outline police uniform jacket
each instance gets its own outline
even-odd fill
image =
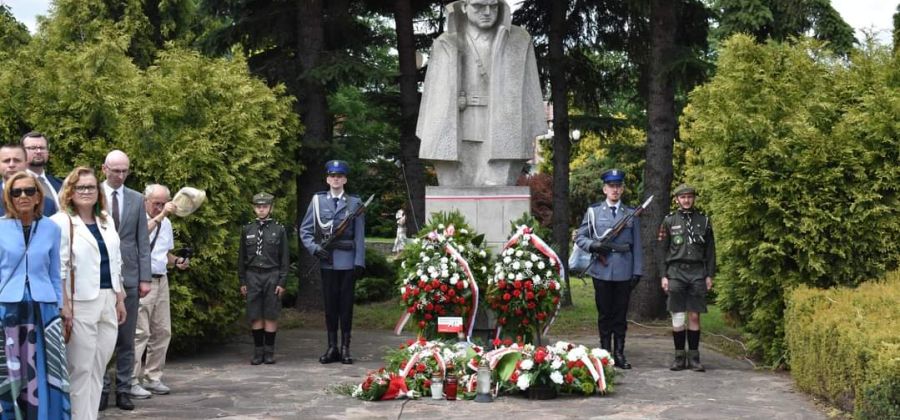
[[[362,201],[358,196],[345,194],[335,204],[328,191],[323,191],[314,195],[302,222],[300,228],[301,239],[305,248],[313,255],[320,248],[323,241],[347,218],[363,205]],[[340,237],[333,239],[334,248],[328,250],[331,256],[330,260],[320,260],[322,269],[347,270],[365,266],[365,254],[364,231],[365,223],[364,214],[360,214],[344,232]],[[318,199],[318,218],[315,208]],[[331,222],[330,227],[326,226]]]
[[[665,257],[659,265],[659,271],[662,275],[670,277],[668,273],[673,264],[682,264],[681,271],[686,270],[697,278],[714,277],[716,272],[715,244],[712,226],[708,217],[700,212],[694,211],[686,212],[679,210],[669,213],[663,220],[658,231],[658,241],[661,247],[660,251]]]
[[[267,219],[260,225],[259,219],[249,223],[242,228],[242,232],[239,253],[238,267],[240,284],[243,286],[247,284],[246,274],[248,270],[278,272],[278,285],[284,288],[289,269],[289,246],[285,227],[272,219]],[[260,248],[259,239],[261,235],[262,243]]]
[[[586,271],[591,277],[602,280],[615,281],[625,281],[642,274],[642,250],[640,236],[639,219],[634,216],[615,238],[610,243],[628,246],[628,250],[621,252],[612,251],[606,254],[606,266],[602,264],[598,258],[594,258]],[[592,242],[602,236],[604,232],[613,227],[620,220],[634,213],[634,209],[620,203],[615,218],[605,200],[590,206],[593,210],[595,231],[591,232],[589,220],[591,212],[587,211],[577,232],[575,244],[586,251]]]

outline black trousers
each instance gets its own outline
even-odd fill
[[[322,269],[321,271],[323,298],[325,309],[326,327],[328,332],[336,332],[339,325],[343,334],[350,334],[352,325],[352,320],[354,300],[355,279],[354,270],[340,270]]]
[[[630,281],[607,281],[594,278],[593,283],[595,291],[595,301],[598,312],[598,328],[601,337],[613,333],[618,336],[624,337],[626,333],[627,327],[626,317],[631,293],[631,286]]]

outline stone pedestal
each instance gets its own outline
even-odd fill
[[[426,213],[430,219],[432,213],[456,210],[460,212],[476,232],[484,234],[488,247],[496,254],[509,237],[511,233],[510,222],[521,217],[523,213],[530,213],[530,188],[526,186],[455,187],[435,186],[437,187],[426,187]]]

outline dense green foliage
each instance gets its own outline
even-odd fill
[[[356,303],[381,302],[395,297],[397,288],[395,287],[397,275],[394,265],[391,264],[383,254],[371,248],[366,248],[366,267],[362,277],[355,282],[355,295]]]
[[[785,318],[786,339],[789,350],[792,374],[801,389],[828,399],[848,410],[855,411],[856,417],[862,419],[877,419],[900,418],[900,272],[894,271],[883,282],[869,282],[855,289],[837,288],[822,290],[801,286],[790,293]]]
[[[696,151],[688,162],[688,179],[697,185],[715,222],[720,263],[719,304],[738,318],[752,338],[751,347],[770,363],[783,362],[785,354],[783,316],[786,291],[800,284],[819,287],[852,286],[897,266],[900,249],[900,207],[897,183],[900,176],[900,66],[885,48],[877,47],[854,54],[849,61],[840,60],[811,41],[793,45],[773,43],[759,44],[747,36],[735,36],[724,44],[715,79],[694,91],[683,122],[683,136]]]
[[[208,202],[196,213],[185,220],[172,216],[176,234],[176,246],[191,245],[196,251],[190,271],[174,273],[171,283],[174,347],[186,348],[231,334],[230,326],[243,314],[236,273],[237,239],[239,226],[253,217],[249,199],[256,191],[265,190],[276,193],[276,218],[283,221],[291,198],[280,174],[286,170],[299,170],[280,156],[293,150],[282,141],[299,131],[299,121],[292,112],[292,102],[281,87],[271,88],[249,74],[245,60],[239,54],[227,59],[213,59],[176,47],[157,52],[152,65],[143,70],[128,54],[130,37],[112,32],[78,44],[64,43],[43,32],[0,64],[0,136],[16,139],[24,132],[35,128],[49,135],[52,157],[51,173],[64,177],[74,165],[85,165],[99,170],[106,152],[118,148],[130,155],[132,172],[126,184],[140,192],[151,181],[169,185],[174,192],[187,185],[206,190]]]

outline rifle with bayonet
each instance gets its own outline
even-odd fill
[[[641,215],[653,199],[653,194],[631,213],[624,217],[612,227],[607,229],[594,243],[598,243],[597,247],[592,244],[591,248],[595,248],[607,251],[605,252],[598,252],[597,258],[601,265],[607,266],[607,256],[610,251],[625,252],[630,245],[624,244],[619,245],[612,242],[628,224],[633,218]]]
[[[319,244],[323,249],[328,250],[334,248],[332,245],[336,239],[340,237],[352,224],[356,218],[363,214],[368,205],[374,200],[374,194],[372,194],[365,202],[346,218],[333,230],[329,236],[325,237],[321,244]],[[306,274],[307,277],[314,271],[318,264],[314,264]]]

